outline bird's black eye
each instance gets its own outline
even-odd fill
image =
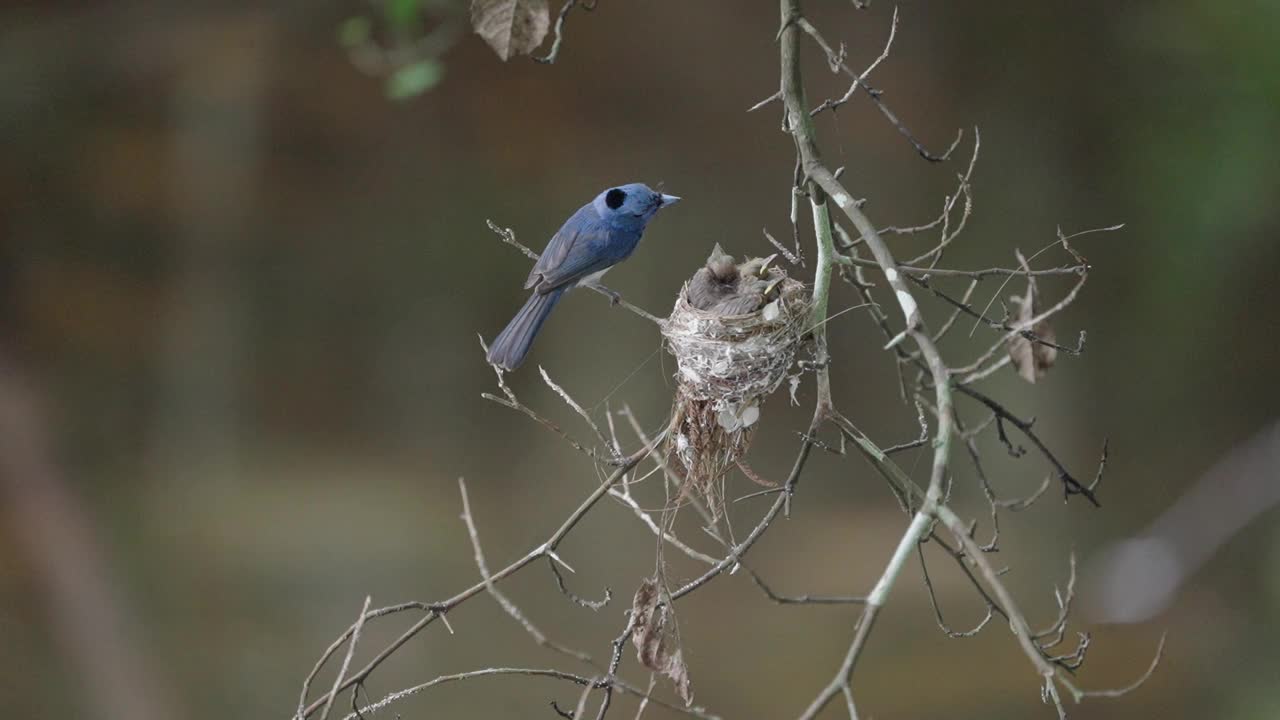
[[[621,207],[626,198],[626,192],[618,188],[613,188],[607,192],[605,199],[607,206],[611,209],[616,210]]]

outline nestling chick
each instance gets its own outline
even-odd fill
[[[711,311],[722,301],[734,294],[739,276],[739,270],[732,256],[724,252],[718,243],[708,258],[705,267],[699,269],[690,280],[688,287],[688,299],[691,305],[700,310]]]
[[[706,262],[706,266],[698,270],[690,281],[688,289],[688,300],[697,309],[720,315],[743,315],[759,311],[770,299],[781,279],[770,272],[770,264],[777,255],[749,260],[740,265],[735,265],[733,257],[724,252],[718,243]]]

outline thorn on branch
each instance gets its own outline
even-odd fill
[[[754,104],[754,105],[747,109],[748,114],[749,113],[756,111],[775,101],[780,101],[782,97],[780,89],[767,97]]]
[[[570,591],[555,561],[548,554],[548,564],[555,578],[559,591],[577,605],[594,611],[598,611],[607,605],[612,598],[611,589],[606,586],[603,599],[598,601],[587,600]]]

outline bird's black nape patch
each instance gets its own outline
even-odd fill
[[[626,198],[626,192],[619,188],[613,188],[607,192],[605,199],[607,207],[615,210],[621,207]]]

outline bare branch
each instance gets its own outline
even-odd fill
[[[772,245],[793,265],[804,266],[803,254],[798,244],[795,251],[790,250],[783,245],[770,234],[766,228],[761,229],[767,241]]]
[[[944,619],[928,572],[927,563],[923,553],[923,549],[918,546],[917,551],[921,566],[922,574],[930,601],[935,614],[936,621],[940,629],[951,638],[963,638],[975,636],[987,625],[994,615],[994,609],[991,603],[988,603],[985,617],[973,629],[966,631],[955,631],[948,626]]]
[[[518,607],[497,588],[486,564],[480,543],[477,529],[472,516],[464,478],[459,478],[459,486],[463,508],[462,517],[467,527],[469,537],[473,546],[475,561],[487,591],[510,617],[519,622],[539,646],[546,647],[584,662],[590,662],[589,656],[553,642],[530,621]],[[542,554],[546,555],[551,563],[550,549],[544,548]]]
[[[1061,345],[1042,338],[1034,334],[1031,330],[1024,327],[1014,327],[1005,322],[992,319],[978,312],[964,301],[956,300],[940,290],[925,277],[909,276],[907,277],[917,285],[926,289],[955,308],[957,312],[962,312],[995,329],[1018,335],[1033,343],[1047,346],[1071,355],[1079,355],[1084,351],[1085,333],[1081,332],[1076,348]]]
[[[813,596],[808,594],[797,596],[786,596],[775,593],[756,572],[748,568],[747,572],[754,582],[765,594],[769,599],[778,604],[784,605],[789,604],[863,604],[867,601],[865,597],[847,596]]]
[[[799,0],[779,0],[780,89],[750,110],[781,100],[784,110],[783,128],[794,142],[795,162],[787,190],[794,249],[763,231],[766,238],[791,264],[803,266],[801,202],[808,202],[816,247],[808,340],[812,360],[800,360],[791,395],[804,371],[815,372],[815,410],[789,475],[781,486],[745,495],[734,502],[769,495],[772,501],[741,540],[725,515],[722,528],[698,499],[686,496],[683,474],[669,469],[660,434],[651,440],[632,413],[624,411],[643,447],[628,456],[622,452],[612,412],[606,408],[608,435],[582,405],[540,368],[543,381],[590,427],[600,448],[588,449],[546,418],[521,403],[496,368],[500,394],[483,397],[518,411],[553,431],[594,461],[593,471],[602,478],[607,464],[613,469],[546,541],[494,573],[488,568],[464,482],[459,480],[463,514],[482,581],[439,603],[414,602],[370,611],[368,599],[356,623],[328,647],[304,683],[296,720],[304,720],[317,712],[326,720],[337,695],[352,687],[352,718],[443,682],[499,675],[541,676],[572,683],[582,688],[573,711],[551,702],[560,717],[586,720],[593,691],[601,690],[596,720],[605,720],[616,690],[640,697],[638,720],[651,702],[696,717],[714,717],[699,707],[674,707],[652,697],[654,673],[644,691],[618,678],[624,650],[633,638],[645,639],[636,618],[674,610],[674,602],[743,567],[767,598],[779,605],[862,605],[842,661],[799,718],[813,720],[840,697],[851,720],[858,718],[852,676],[868,645],[879,615],[915,551],[937,624],[950,638],[979,634],[997,615],[1005,619],[1039,677],[1042,696],[1065,718],[1062,688],[1077,701],[1086,696],[1123,694],[1148,679],[1163,655],[1163,638],[1151,667],[1132,687],[1111,691],[1082,691],[1072,676],[1085,660],[1091,636],[1049,653],[1064,642],[1075,591],[1075,557],[1064,589],[1054,588],[1056,619],[1035,634],[991,557],[1000,542],[1000,511],[1025,509],[1046,491],[1054,477],[1020,500],[998,497],[979,449],[979,436],[994,424],[996,437],[1015,458],[1026,452],[1008,436],[1014,428],[1051,464],[1067,495],[1080,494],[1093,502],[1108,459],[1105,441],[1094,480],[1087,486],[1076,480],[1033,429],[1034,419],[1022,420],[1000,402],[969,386],[1010,364],[1006,344],[1011,338],[1077,355],[1084,349],[1084,332],[1076,348],[1059,345],[1038,323],[1068,308],[1086,282],[1090,266],[1069,241],[1106,228],[1065,235],[1030,257],[1061,246],[1070,263],[1036,270],[1019,253],[1017,267],[965,270],[937,267],[966,226],[973,209],[972,179],[982,141],[975,127],[972,157],[936,219],[922,226],[876,228],[841,179],[843,168],[832,170],[823,162],[812,118],[825,109],[835,111],[861,89],[922,157],[934,163],[947,158],[962,141],[962,131],[944,155],[931,154],[883,102],[882,93],[865,80],[890,53],[899,23],[896,9],[883,52],[860,74],[848,68],[845,46],[833,47],[801,12]],[[779,595],[742,558],[780,516],[790,517],[792,499],[814,447],[844,458],[850,441],[887,483],[906,515],[905,528],[867,596]],[[587,654],[552,642],[497,585],[539,558],[545,558],[560,592],[580,606],[596,611],[612,598],[607,587],[602,601],[584,600],[569,589],[561,568],[574,572],[557,554],[557,546],[606,494],[631,510],[658,540],[656,592],[630,611],[603,668]],[[539,644],[594,667],[596,674],[582,675],[551,669],[495,667],[440,677],[359,708],[356,695],[375,668],[427,626],[483,590]],[[920,436],[882,450],[835,408],[827,342],[830,296],[834,271],[858,291],[868,310],[891,350],[903,402],[915,401]],[[931,541],[948,553],[985,604],[985,616],[970,630],[954,630],[946,623],[922,547]],[[949,504],[955,481],[950,450],[954,438],[965,446],[991,516],[991,539],[984,545],[975,538],[979,520],[961,519]],[[1043,312],[1023,303],[1016,318],[987,315],[1010,281],[1058,275],[1078,278],[1063,298]],[[844,96],[809,109],[800,63],[800,47],[805,35],[817,43],[833,71],[853,80]],[[971,363],[956,367],[945,363],[937,345],[964,315],[995,330],[1000,339]],[[348,673],[363,626],[371,619],[401,612],[422,612],[423,616],[358,671]],[[709,556],[675,535],[676,509],[692,504],[706,522],[705,532],[724,548]],[[900,265],[884,237],[938,230],[937,241],[928,250]],[[671,591],[662,553],[669,546],[706,565],[697,576]],[[912,479],[890,456],[932,444],[927,484]],[[667,492],[665,509],[645,510],[630,489],[659,472]],[[310,684],[346,644],[346,654],[331,690],[307,704]],[[950,306],[945,323],[935,329],[927,323],[914,294],[926,290]],[[574,7],[592,8],[580,0],[567,0],[560,9],[549,54],[536,60],[553,63],[562,44],[564,23]],[[967,429],[953,401],[954,391],[984,406],[983,421]],[[513,231],[487,223],[500,239],[535,261],[539,255],[517,241]],[[973,302],[979,287],[1000,285],[980,311]],[[828,422],[838,430],[839,445],[817,438]],[[745,476],[764,484],[745,460],[736,459]],[[632,312],[661,325],[664,320],[624,302]],[[965,278],[964,292],[952,291],[946,278]],[[597,285],[591,288],[617,301],[616,293]],[[902,314],[891,319],[885,310],[894,303]],[[846,220],[857,231],[856,241],[842,225]],[[654,466],[646,472],[637,469],[647,457]],[[881,307],[872,293],[894,301]],[[932,434],[926,408],[937,418]],[[949,530],[955,545],[939,536]]]
[[[351,633],[348,649],[322,711],[320,716],[321,720],[327,720],[332,704],[338,693],[338,689],[342,684],[349,669],[351,661],[357,647],[371,600],[371,596],[366,596],[360,613]]]
[[[588,688],[609,688],[642,698],[648,698],[650,702],[669,710],[705,720],[719,720],[718,716],[709,713],[697,706],[685,707],[664,702],[639,689],[619,681],[598,680],[554,669],[499,667],[492,667],[467,672],[443,675],[424,683],[389,694],[380,700],[346,716],[345,720],[358,720],[362,715],[377,712],[399,701],[441,684],[484,677],[514,675],[549,678],[566,681]]]
[[[563,42],[563,26],[571,10],[578,4],[579,0],[566,0],[558,14],[554,27],[554,40],[546,56],[531,56],[536,62],[544,64],[553,64],[557,59]],[[595,9],[595,2],[585,3],[581,4],[584,10],[590,11]]]
[[[1090,487],[1083,486],[1065,467],[1032,429],[1032,423],[1018,418],[993,399],[967,386],[957,384],[956,389],[962,393],[977,400],[999,415],[1001,419],[1013,425],[1036,446],[1057,471],[1059,480],[1063,483],[1065,497],[1075,494],[1082,495],[1096,507],[1100,507],[1100,503]]]
[[[560,386],[552,381],[545,369],[539,365],[539,371],[545,383],[571,407],[588,425],[596,435],[602,446],[609,449],[613,456],[615,463],[619,460],[618,452],[605,436],[590,415]]]
[[[1077,690],[1072,687],[1073,697],[1078,701],[1087,697],[1107,697],[1112,698],[1121,697],[1135,691],[1148,681],[1161,662],[1166,643],[1167,634],[1162,634],[1152,661],[1143,674],[1132,683],[1121,688],[1098,690]]]
[[[598,601],[591,601],[580,597],[568,589],[564,579],[555,561],[548,555],[548,564],[554,577],[555,577],[559,590],[574,603],[580,606],[594,611],[598,611],[608,604],[612,597],[611,589],[606,586],[604,598]]]
[[[915,137],[881,99],[882,91],[871,87],[865,80],[865,76],[873,69],[888,55],[897,27],[897,15],[896,8],[888,41],[882,54],[862,75],[849,68],[839,53],[833,50],[820,33],[807,19],[797,13],[794,22],[816,42],[826,55],[830,64],[845,72],[854,81],[849,90],[839,101],[827,101],[810,111],[809,115],[816,115],[826,109],[834,109],[848,100],[858,88],[862,88],[884,116],[908,141],[923,158],[931,162],[940,162],[947,159],[958,145],[963,135],[963,131],[959,132],[956,139],[945,153],[938,155],[930,153]],[[782,90],[785,96],[786,88]]]
[[[338,693],[362,682],[382,663],[406,643],[444,614],[495,584],[513,575],[534,561],[555,550],[559,544],[624,475],[649,454],[651,448],[646,446],[625,458],[624,464],[619,467],[587,497],[549,537],[544,543],[482,581],[443,601],[432,603],[419,603],[396,608],[412,607],[426,610],[427,614],[411,626],[370,660],[364,667],[347,678],[338,689]],[[317,671],[353,632],[354,626],[341,635],[322,656],[317,665]],[[302,717],[309,717],[323,706],[330,696],[327,692],[324,697],[315,700],[303,710]],[[661,435],[653,441],[660,442]]]

